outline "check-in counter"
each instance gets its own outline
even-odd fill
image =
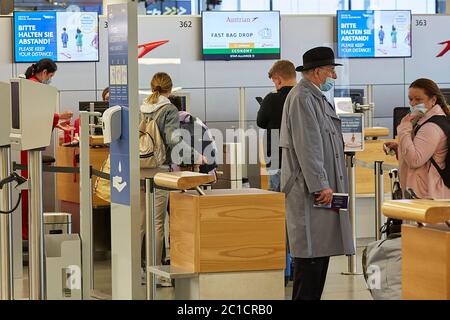
[[[402,299],[409,300],[450,300],[450,201],[416,200],[395,200],[385,202],[382,209],[384,215],[391,218],[417,222],[417,224],[402,224]]]
[[[385,164],[394,166],[398,168],[398,161],[395,156],[386,155],[383,149],[383,144],[386,142],[397,142],[393,139],[385,139],[383,140],[366,140],[364,143],[364,151],[356,152],[355,156],[356,160],[360,160],[369,165],[373,165],[375,161],[380,160]],[[356,194],[361,195],[375,195],[375,176],[374,169],[357,165],[355,177],[356,183]],[[389,172],[384,169],[384,187],[385,193],[389,193],[391,188],[390,183]]]
[[[192,300],[201,299],[284,299],[284,273],[286,257],[285,204],[284,194],[257,189],[226,190],[222,189],[205,190],[201,192],[184,190],[202,184],[198,182],[191,185],[189,181],[202,178],[194,173],[166,173],[155,176],[155,185],[184,191],[171,191],[170,196],[170,246],[171,266],[150,266],[149,271],[164,277],[175,279],[175,298]]]
[[[56,173],[58,189],[57,192],[57,200],[75,203],[79,203],[79,199],[80,195],[79,190],[79,174],[70,174]],[[92,167],[97,170],[100,170],[103,163],[109,155],[109,147],[104,145],[102,137],[96,136],[90,138],[90,159]],[[73,147],[60,144],[56,148],[56,165],[66,167],[78,167],[78,163],[76,160],[79,150],[78,146]],[[97,197],[93,193],[93,207],[105,205],[109,205],[110,204]],[[94,177],[92,183],[93,187],[95,185],[96,177]]]
[[[184,279],[184,284],[177,283],[186,289],[178,298],[195,299],[284,299],[284,275],[286,246],[284,194],[257,189],[243,189],[239,190],[217,190],[205,191],[206,195],[200,195],[193,191],[181,192],[172,192],[170,196],[170,215],[171,265],[198,275],[193,278]],[[191,288],[196,288],[194,295]]]
[[[72,213],[73,227],[73,233],[79,233],[79,214],[80,192],[80,183],[79,174],[56,173],[57,193],[57,200],[61,201],[61,211]],[[100,170],[103,163],[109,155],[109,147],[103,145],[103,136],[90,136],[90,160],[91,164],[94,169]],[[77,159],[79,152],[79,146],[62,146],[62,139],[60,142],[56,147],[56,166],[67,167],[78,167],[79,165]],[[101,199],[94,194],[92,196],[92,204],[93,208],[96,208],[109,206],[109,203]],[[92,182],[92,187],[94,187],[97,177],[93,177]]]

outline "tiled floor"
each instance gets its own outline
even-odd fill
[[[347,271],[348,265],[348,258],[343,256],[331,257],[325,288],[322,297],[323,300],[372,300],[370,293],[367,289],[364,279],[362,275],[342,275],[341,273]],[[96,262],[94,270],[94,286],[97,292],[103,297],[107,297],[111,295],[111,272],[109,260],[102,259]],[[25,268],[25,274],[24,279],[15,279],[15,299],[27,299],[28,295],[28,291],[27,268]],[[167,300],[174,299],[174,288],[157,288],[157,300]],[[371,239],[361,239],[358,241],[357,260],[357,271],[361,273],[361,255],[363,248]],[[291,299],[292,291],[292,282],[289,282],[285,291],[285,299]]]

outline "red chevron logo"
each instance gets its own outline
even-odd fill
[[[152,42],[138,46],[139,49],[142,49],[138,56],[138,59],[143,57],[149,53],[149,52],[158,47],[170,41],[168,40],[161,40],[163,41]]]
[[[447,40],[449,41],[445,41],[438,44],[442,45],[446,45],[446,46],[437,56],[437,57],[441,57],[447,53],[449,50],[450,52],[450,40]]]

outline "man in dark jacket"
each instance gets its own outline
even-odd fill
[[[271,157],[272,144],[271,138],[272,130],[280,131],[284,103],[289,92],[296,84],[296,73],[294,64],[292,62],[285,60],[279,60],[270,68],[268,75],[274,84],[276,89],[277,90],[266,95],[261,104],[261,106],[257,116],[257,124],[260,128],[267,129],[267,156]],[[269,184],[271,191],[280,191],[281,150],[280,150],[278,159],[272,157],[270,167],[276,170],[269,170],[270,177]],[[274,141],[274,144],[279,145],[279,141]]]

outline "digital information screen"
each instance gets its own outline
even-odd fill
[[[407,10],[387,10],[373,11],[356,10],[354,11],[337,11],[337,34],[338,58],[363,58],[386,57],[411,57],[411,11]]]
[[[81,62],[82,61],[98,61],[98,48],[99,44],[98,33],[98,12],[41,12],[14,12],[14,52],[15,62],[35,62],[44,58],[48,58],[58,62],[67,61]]]
[[[265,59],[280,59],[280,11],[206,11],[202,13],[202,39],[203,46],[202,51],[204,60],[242,60]]]

